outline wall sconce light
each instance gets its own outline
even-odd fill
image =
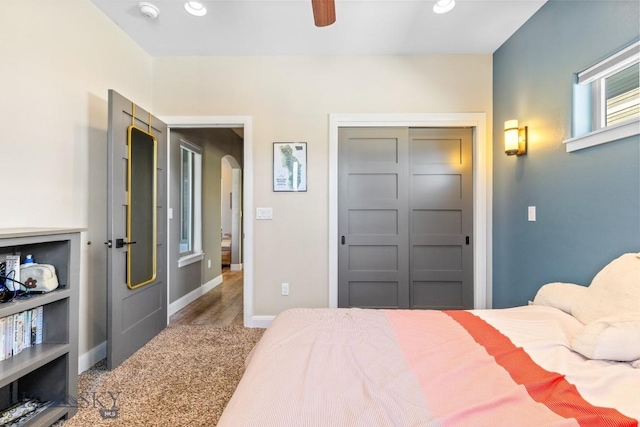
[[[527,126],[520,128],[518,126],[518,120],[509,120],[504,122],[504,130],[505,152],[508,156],[515,155],[519,157],[520,156],[527,154]]]

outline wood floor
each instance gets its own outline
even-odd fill
[[[232,271],[225,267],[222,272],[223,274],[223,282],[207,293],[170,317],[170,324],[175,325],[195,325],[228,326],[232,325],[239,326],[243,326],[243,271]]]

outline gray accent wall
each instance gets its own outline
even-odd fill
[[[572,86],[576,73],[612,54],[640,37],[640,1],[549,1],[537,13],[494,53],[493,62],[494,113],[493,202],[493,307],[498,308],[526,304],[544,283],[559,281],[588,285],[595,274],[610,261],[623,253],[640,251],[640,138],[636,136],[567,154],[562,140],[572,137]],[[510,119],[518,119],[520,126],[529,126],[529,154],[519,158],[504,155],[503,122]],[[537,221],[530,223],[527,219],[527,206],[537,206]]]
[[[173,210],[173,218],[169,220],[169,234],[170,232],[169,247],[169,303],[173,303],[180,298],[199,288],[203,283],[201,274],[202,262],[195,262],[182,267],[178,267],[178,263],[180,256],[179,246],[180,236],[181,194],[181,154],[180,147],[181,139],[184,139],[192,144],[202,148],[202,143],[198,140],[189,138],[184,135],[182,129],[178,130],[170,130],[170,141],[169,145],[170,157],[170,171],[169,175],[170,179],[170,198],[169,205]],[[204,152],[202,165],[204,171]],[[204,181],[203,183],[203,194],[204,192]]]

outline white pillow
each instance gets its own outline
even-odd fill
[[[575,351],[590,359],[621,361],[632,361],[640,359],[640,315],[626,315],[602,318],[587,324],[574,335],[571,341],[571,347]]]
[[[588,288],[589,292],[581,295],[572,305],[570,313],[584,324],[609,316],[633,315],[640,314],[640,255],[635,253],[627,253],[612,261],[601,270],[594,278]]]
[[[640,369],[640,359],[636,359],[638,360],[631,361],[630,364],[633,368],[638,369]]]
[[[585,293],[588,288],[576,284],[557,282],[553,282],[542,286],[537,293],[534,299],[534,304],[548,306],[556,308],[566,313],[571,314],[571,309],[574,301],[578,299],[579,296]]]

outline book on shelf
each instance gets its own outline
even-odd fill
[[[3,427],[11,423],[16,421],[22,417],[35,410],[38,406],[37,401],[29,399],[31,400],[22,401],[15,404],[3,410],[0,414],[0,422]]]
[[[51,406],[53,402],[41,402],[37,399],[28,399],[26,400],[20,401],[5,409],[0,412],[0,425],[8,427],[16,427],[26,425],[28,421],[35,417],[39,413]]]
[[[35,343],[40,345],[43,341],[43,306],[39,306],[38,308],[37,306],[37,318],[36,322],[37,326],[36,333],[36,338]]]
[[[14,329],[13,348],[13,357],[23,351],[24,344],[24,312],[13,314]]]
[[[13,316],[6,316],[5,337],[5,345],[4,349],[5,353],[5,359],[11,358],[13,354]]]
[[[42,344],[43,328],[43,305],[33,309],[24,311],[0,318],[0,361],[5,360],[17,355],[25,349],[38,344]]]
[[[31,322],[30,326],[31,344],[36,346],[37,342],[37,336],[38,314],[38,309],[36,308],[31,310]],[[40,322],[40,327],[42,326],[42,322]]]
[[[26,310],[24,313],[24,321],[23,344],[23,348],[27,348],[31,346],[31,310]]]

